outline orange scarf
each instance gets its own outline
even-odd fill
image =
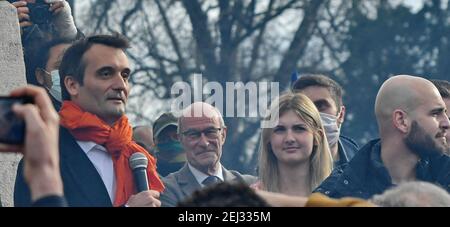
[[[133,178],[133,174],[129,165],[128,159],[133,153],[138,152],[145,154],[149,161],[147,171],[149,185],[151,189],[161,192],[164,190],[164,186],[159,177],[156,171],[156,161],[154,157],[150,155],[147,151],[132,140],[132,128],[128,122],[128,118],[124,115],[111,127],[95,115],[81,110],[77,105],[70,101],[64,101],[60,111],[61,125],[68,129],[75,138],[80,141],[92,141],[105,147],[112,157],[116,178],[116,190],[114,206],[121,206],[127,202],[131,195],[136,194],[136,190]]]

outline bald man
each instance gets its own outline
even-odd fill
[[[181,144],[186,154],[187,162],[179,171],[170,174],[163,179],[165,189],[160,198],[163,206],[167,207],[176,206],[178,202],[189,196],[195,191],[209,185],[223,181],[238,182],[242,182],[246,184],[251,184],[257,181],[255,177],[248,175],[243,175],[235,171],[229,171],[221,165],[220,160],[227,133],[227,129],[221,114],[216,108],[206,103],[200,102],[196,102],[186,108],[178,120],[178,136]]]
[[[376,194],[381,194],[387,189],[404,182],[418,180],[430,182],[441,186],[450,192],[450,158],[443,154],[449,150],[445,136],[449,131],[450,123],[446,113],[446,107],[436,87],[428,80],[418,77],[400,75],[388,79],[381,87],[376,98],[375,112],[379,129],[380,139],[371,141],[362,148],[344,169],[338,168],[315,190],[331,197],[338,198],[349,196],[367,199]]]

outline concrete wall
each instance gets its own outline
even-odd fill
[[[8,95],[12,89],[26,85],[25,68],[23,57],[22,46],[21,41],[19,24],[15,8],[6,1],[0,0],[0,83],[0,95]],[[0,153],[0,194],[3,206],[13,206],[12,196],[18,161],[20,160],[21,156],[20,154],[10,153]]]

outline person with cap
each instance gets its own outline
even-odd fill
[[[157,158],[157,172],[163,177],[164,177],[171,173],[178,171],[185,164],[186,160],[186,155],[184,152],[180,142],[178,140],[177,134],[178,124],[177,119],[172,113],[168,112],[163,114],[154,122],[153,127],[154,137],[153,139],[155,143],[155,154]]]

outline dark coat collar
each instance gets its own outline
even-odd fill
[[[61,171],[65,188],[65,195],[70,206],[113,206],[106,188],[98,172],[85,153],[76,142],[74,138],[67,129],[61,126],[60,133],[60,146],[61,160]],[[77,193],[76,197],[71,195],[71,193]],[[80,201],[80,197],[85,199],[85,201]]]

